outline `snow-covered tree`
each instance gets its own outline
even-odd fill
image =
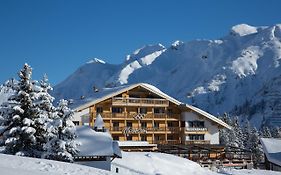
[[[272,137],[277,138],[281,138],[281,131],[280,127],[277,126],[273,128],[271,134],[272,132]]]
[[[264,154],[262,150],[262,147],[260,143],[260,139],[258,130],[255,128],[253,128],[251,134],[249,138],[249,149],[251,150],[253,157],[254,163],[255,161],[255,166],[260,163],[264,160]]]
[[[249,120],[246,120],[242,129],[243,135],[244,135],[243,138],[244,148],[249,149],[250,145],[250,139],[252,132],[252,128],[250,124]]]
[[[39,109],[39,112],[37,118],[35,119],[36,131],[35,136],[37,140],[37,144],[36,147],[39,157],[40,155],[40,158],[44,151],[44,146],[53,136],[48,129],[49,126],[53,119],[56,114],[56,112],[55,108],[52,103],[54,99],[49,93],[49,91],[53,89],[51,88],[50,83],[49,84],[47,75],[44,75],[43,79],[40,82],[38,87],[37,85],[37,95],[35,100],[34,101],[35,106]]]
[[[52,123],[52,128],[51,128],[54,138],[53,136],[45,146],[45,150],[47,151],[44,156],[44,158],[52,159],[56,160],[73,162],[73,156],[77,154],[79,150],[78,151],[78,147],[79,143],[78,143],[74,140],[76,137],[75,130],[75,126],[71,119],[74,113],[73,112],[68,106],[68,101],[66,100],[60,100],[59,104],[57,108],[57,114],[54,119]]]
[[[34,106],[33,101],[36,97],[36,93],[34,90],[34,83],[31,78],[32,74],[32,68],[26,63],[23,68],[19,73],[20,81],[11,88],[15,90],[15,94],[9,97],[8,102],[2,104],[0,109],[1,119],[1,124],[5,129],[4,133],[0,140],[0,145],[4,147],[3,153],[31,156],[35,155],[34,154],[34,147],[36,143],[36,136],[35,138],[36,127],[34,121],[37,117],[39,110]]]
[[[267,126],[263,126],[265,127],[262,127],[262,132],[261,130],[262,137],[269,138],[273,137],[272,136],[271,131]]]

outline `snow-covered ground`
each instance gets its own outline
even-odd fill
[[[31,158],[0,154],[0,174],[7,175],[75,175],[79,174],[88,175],[107,175],[116,174],[116,168],[118,168],[118,174],[125,175],[184,175],[188,174],[195,175],[207,175],[220,174],[200,167],[199,165],[191,161],[176,156],[165,154],[160,153],[130,152],[123,152],[123,159],[115,159],[112,164],[112,170],[111,172],[90,167],[81,165],[67,163],[61,162],[42,159]],[[277,172],[261,170],[226,170],[221,174],[238,175],[281,175],[281,172]]]
[[[112,166],[112,171],[115,171],[117,166],[118,167],[120,174],[129,174],[136,175],[140,174],[155,175],[172,175],[170,174],[177,175],[189,174],[196,175],[208,175],[217,174],[209,170],[203,168],[198,164],[189,160],[179,157],[167,154],[160,153],[144,152],[122,152],[122,159],[114,159]]]
[[[90,167],[79,165],[61,162],[42,159],[39,159],[23,157],[8,155],[0,154],[0,174],[7,175],[75,175],[79,174],[88,175],[94,175],[92,174],[99,175],[106,175],[110,174],[110,172]]]

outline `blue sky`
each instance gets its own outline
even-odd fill
[[[62,0],[0,0],[0,84],[11,77],[16,77],[16,74],[26,61],[34,68],[34,79],[40,79],[44,73],[47,73],[53,86],[63,80],[80,66],[92,58],[100,58],[112,64],[120,64],[124,60],[126,55],[147,44],[154,44],[161,43],[167,47],[176,40],[189,41],[195,39],[212,39],[219,38],[227,34],[231,26],[241,23],[245,23],[256,26],[265,25],[273,25],[277,23],[281,23],[281,12],[280,14],[281,1],[277,0],[117,0],[84,0],[80,1]]]

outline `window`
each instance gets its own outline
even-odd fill
[[[147,122],[141,122],[141,128],[147,128]]]
[[[132,127],[132,122],[127,122],[127,126],[126,124],[127,127]]]
[[[167,135],[167,140],[174,140],[173,135]]]
[[[185,121],[181,121],[181,127],[185,127]]]
[[[140,108],[140,113],[143,114],[147,114],[147,108]]]
[[[127,141],[131,141],[132,140],[132,136],[130,135],[129,135],[125,138],[127,138]]]
[[[155,128],[159,128],[159,122],[154,122],[154,126]]]
[[[154,113],[157,114],[164,114],[165,113],[165,109],[163,108],[154,108]]]
[[[188,124],[189,122],[189,127],[194,128],[204,128],[204,121],[200,121],[196,120],[194,121],[189,121]]]
[[[103,112],[103,108],[101,107],[96,107],[96,113],[102,113]]]
[[[113,122],[113,127],[119,127],[119,122]]]
[[[204,134],[190,134],[189,136],[189,140],[204,140]]]
[[[73,122],[75,126],[79,126],[79,121],[73,121]]]
[[[141,135],[141,141],[147,141],[147,136],[145,135]]]
[[[113,140],[119,140],[119,136],[113,136]]]
[[[173,123],[171,122],[167,122],[167,126],[169,127],[173,127]]]
[[[119,107],[112,107],[112,113],[122,113],[123,111],[123,109]]]
[[[167,112],[168,116],[169,115],[173,114],[173,110],[172,109],[168,109]]]
[[[158,135],[155,135],[154,138],[155,141],[158,141],[162,138]]]

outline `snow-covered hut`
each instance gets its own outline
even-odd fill
[[[111,160],[115,158],[121,158],[122,156],[121,151],[119,147],[118,142],[113,140],[110,133],[108,132],[98,132],[92,129],[91,127],[87,126],[81,126],[77,127],[77,136],[78,136],[76,140],[82,144],[79,148],[80,152],[79,152],[78,156],[75,157],[75,163],[89,166],[106,170],[111,170]]]
[[[265,165],[266,169],[271,170],[277,171],[281,171],[281,139],[271,138],[261,138],[260,140],[262,144],[263,150],[265,154]]]

